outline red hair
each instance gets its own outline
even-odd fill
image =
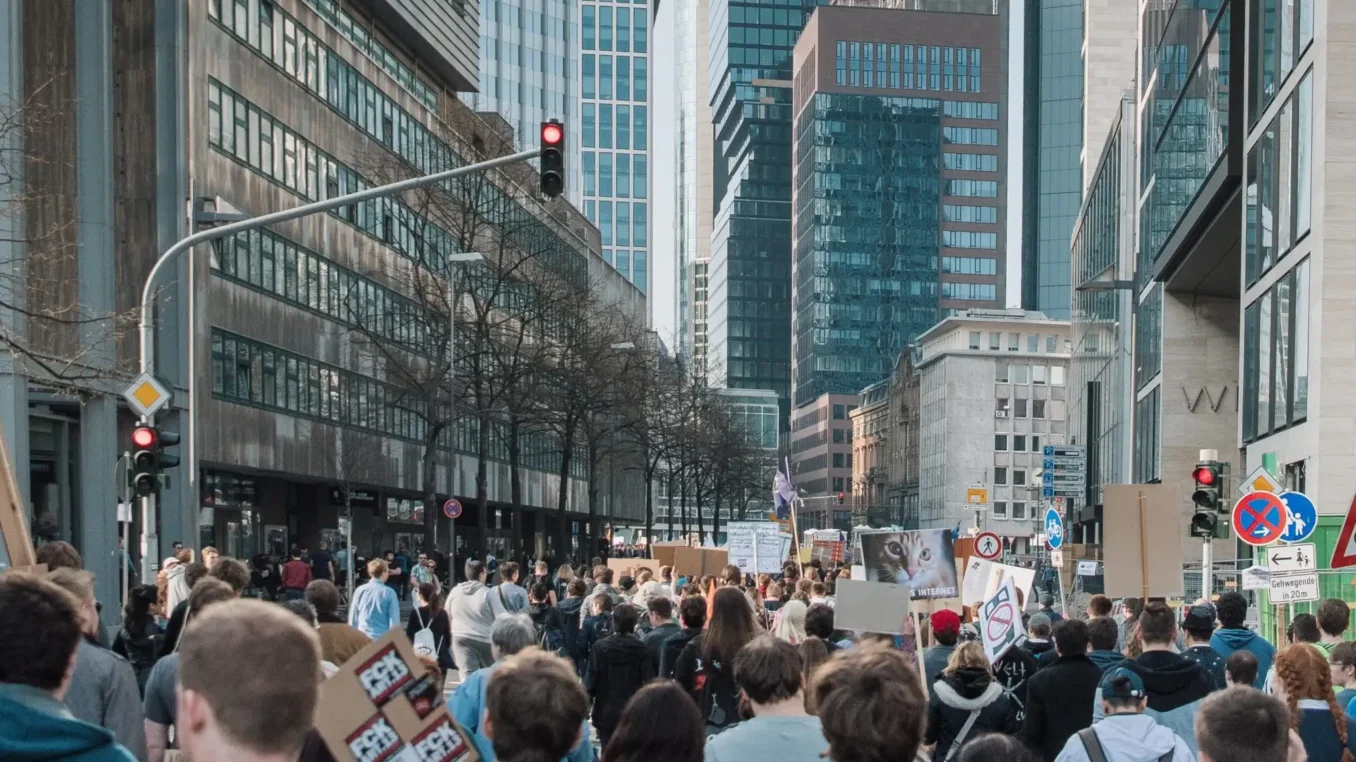
[[[1290,713],[1292,728],[1298,730],[1301,716],[1297,701],[1304,699],[1311,699],[1325,701],[1332,716],[1343,750],[1342,762],[1353,762],[1353,755],[1347,747],[1348,738],[1346,714],[1338,708],[1331,682],[1331,676],[1328,662],[1314,645],[1307,643],[1299,643],[1286,648],[1276,657],[1275,664],[1276,674],[1284,690],[1287,707]]]

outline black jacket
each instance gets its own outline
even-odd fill
[[[1010,647],[993,665],[995,679],[1003,686],[1005,693],[1015,705],[1019,724],[1024,722],[1027,691],[1027,684],[1030,678],[1036,674],[1038,667],[1036,658],[1026,649],[1019,647]]]
[[[579,673],[583,674],[583,664],[577,650],[577,644],[580,638],[580,617],[583,598],[566,598],[559,601],[556,608],[561,616],[564,630],[566,637],[568,653],[575,662]]]
[[[733,659],[706,659],[703,655],[703,636],[699,635],[687,643],[677,660],[674,676],[682,688],[690,694],[697,703],[707,726],[718,730],[729,728],[740,721],[739,704],[739,691],[734,678]]]
[[[1015,704],[1004,694],[1003,686],[992,678],[987,669],[963,668],[951,673],[945,673],[934,684],[931,691],[927,728],[924,744],[936,744],[933,758],[939,762],[946,759],[950,749],[972,712],[979,709],[979,716],[961,743],[967,742],[983,734],[997,732],[1015,736],[1019,730]]]
[[[679,657],[689,642],[702,634],[702,628],[683,628],[667,638],[662,645],[660,666],[658,676],[667,679],[673,678]]]
[[[664,645],[668,638],[679,632],[681,628],[674,622],[666,622],[650,630],[642,639],[650,655],[656,675],[660,675],[661,664]]]
[[[1225,676],[1226,658],[1208,644],[1190,646],[1183,652],[1182,656],[1201,665],[1210,673],[1217,690],[1222,690],[1226,687]]]
[[[1134,659],[1128,659],[1120,665],[1138,674],[1144,683],[1148,701],[1148,709],[1161,713],[1167,713],[1204,699],[1214,688],[1214,681],[1205,667],[1178,654],[1164,651],[1149,651]]]
[[[570,640],[566,632],[566,627],[564,618],[558,610],[547,603],[531,603],[526,611],[533,623],[537,645],[542,646],[544,641],[548,642],[558,640],[563,650],[559,655],[567,655],[571,653],[569,649]],[[549,633],[558,633],[558,637],[550,635]]]
[[[1051,666],[1042,669],[1028,681],[1025,705],[1024,735],[1029,745],[1039,753],[1046,762],[1053,762],[1071,736],[1092,724],[1093,701],[1104,671],[1084,654],[1058,658]]]
[[[632,634],[613,634],[602,639],[593,646],[585,679],[585,685],[594,701],[592,718],[595,726],[601,731],[610,731],[617,726],[626,703],[647,682],[655,676],[648,652],[643,643]]]
[[[446,671],[452,669],[455,665],[450,651],[452,636],[449,619],[446,610],[440,610],[437,615],[431,617],[429,607],[425,606],[411,610],[405,630],[407,637],[413,642],[416,633],[425,627],[431,630],[435,644],[438,648],[437,659],[440,669]]]
[[[1043,655],[1054,651],[1054,646],[1052,642],[1048,640],[1042,641],[1036,641],[1028,640],[1020,646],[1030,653],[1039,661]]]

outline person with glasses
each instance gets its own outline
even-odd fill
[[[410,575],[412,582],[417,590],[419,585],[427,583],[436,585],[435,563],[429,559],[425,553],[419,553],[417,562],[411,570]]]

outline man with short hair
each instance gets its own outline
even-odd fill
[[[594,586],[585,597],[582,606],[582,612],[593,612],[593,599],[598,595],[603,594],[611,597],[614,605],[623,602],[623,598],[613,585],[614,573],[612,569],[604,565],[595,565],[592,570]]]
[[[680,632],[681,628],[673,619],[673,601],[669,598],[661,595],[657,595],[648,599],[647,610],[651,628],[642,640],[650,656],[655,674],[661,675],[661,665],[664,643],[670,637]]]
[[[1082,730],[1070,737],[1057,757],[1055,762],[1088,762],[1113,759],[1117,762],[1194,762],[1194,753],[1187,739],[1149,715],[1145,708],[1150,700],[1141,676],[1125,666],[1112,669],[1103,676],[1097,691],[1097,717],[1091,727]]]
[[[355,590],[348,612],[348,624],[373,640],[380,638],[390,631],[401,627],[400,604],[395,592],[386,582],[391,573],[387,563],[384,559],[373,559],[366,564],[369,580]]]
[[[501,582],[493,588],[487,596],[494,615],[524,611],[530,606],[530,600],[527,591],[518,584],[520,573],[520,566],[515,562],[509,561],[501,564],[499,568]]]
[[[339,612],[342,601],[338,590],[333,582],[326,580],[313,580],[306,590],[305,599],[315,610],[318,624],[317,633],[321,647],[322,659],[340,667],[373,640],[360,630],[348,624]]]
[[[1038,661],[1038,669],[1042,664],[1041,659],[1042,655],[1054,651],[1054,645],[1049,641],[1052,627],[1052,621],[1046,614],[1038,612],[1029,618],[1027,627],[1028,635],[1026,642],[1022,644],[1023,648],[1032,654]]]
[[[1206,696],[1214,690],[1214,682],[1206,668],[1176,653],[1175,646],[1178,631],[1175,614],[1164,602],[1154,601],[1145,605],[1138,621],[1143,653],[1135,659],[1128,659],[1107,675],[1126,670],[1133,672],[1141,682],[1147,709],[1143,710],[1153,719],[1177,733],[1195,754],[1194,727],[1195,715]],[[1102,719],[1104,703],[1099,696],[1094,709],[1094,724]]]
[[[541,653],[534,650],[534,628],[529,618],[524,613],[497,616],[490,632],[493,662],[484,668],[476,671],[459,685],[448,701],[449,710],[460,725],[470,733],[484,762],[494,762],[499,745],[490,743],[485,725],[485,716],[488,705],[488,689],[497,673],[506,663],[522,653]],[[579,719],[574,723],[580,739],[561,756],[568,762],[592,762],[594,758],[586,717],[589,701],[573,669],[568,668],[573,683],[579,687]]]
[[[928,700],[913,659],[905,654],[878,644],[862,644],[833,657],[818,669],[811,689],[824,736],[830,748],[825,758],[835,760],[915,760],[918,756],[927,722]]]
[[[477,738],[477,746],[483,760],[491,762],[497,758],[506,762],[531,762],[566,757],[571,760],[593,760],[586,719],[588,697],[567,662],[557,657],[530,650],[509,658],[496,670],[485,692],[485,712],[483,734],[492,743],[483,743]]]
[[[680,622],[683,628],[663,641],[660,665],[658,676],[665,679],[673,678],[678,658],[688,643],[701,634],[706,621],[706,601],[698,596],[686,596],[680,602]]]
[[[1349,626],[1350,611],[1345,601],[1339,598],[1327,598],[1322,601],[1318,609],[1316,618],[1321,634],[1318,646],[1331,660],[1331,655],[1336,645],[1343,642],[1343,634]]]
[[[797,647],[769,635],[761,635],[737,652],[733,665],[735,682],[753,717],[707,740],[705,762],[738,762],[751,759],[766,759],[781,762],[822,762],[828,747],[819,718],[805,712],[803,660]]]
[[[78,650],[84,639],[82,605],[71,594],[51,582],[36,575],[11,572],[0,577],[0,759],[88,762],[133,762],[138,758],[118,743],[111,731],[75,718],[63,702],[77,668]]]
[[[1182,629],[1185,633],[1186,649],[1181,653],[1184,657],[1201,665],[1209,672],[1217,690],[1226,688],[1225,669],[1225,659],[1210,644],[1216,617],[1214,607],[1208,604],[1190,606],[1183,619]]]
[[[1258,661],[1254,654],[1245,650],[1239,650],[1230,655],[1227,659],[1225,664],[1226,682],[1229,687],[1238,686],[1252,687],[1258,680]]]
[[[321,542],[317,551],[313,552],[310,557],[312,579],[332,581],[336,578],[335,569],[335,563],[327,542]]]
[[[491,665],[494,661],[491,645],[491,631],[495,616],[489,599],[491,590],[485,584],[488,574],[485,564],[471,559],[465,563],[466,581],[454,587],[448,597],[446,609],[451,622],[452,641],[451,645],[452,657],[459,670],[460,679],[463,683],[475,672]]]
[[[839,644],[834,641],[834,609],[826,604],[810,605],[806,613],[805,620],[805,629],[808,636],[814,637],[823,641],[830,655],[840,649]]]
[[[1046,616],[1050,621],[1052,627],[1064,618],[1061,614],[1053,609],[1054,598],[1051,594],[1047,593],[1040,596],[1040,607],[1037,613]]]
[[[1119,635],[1119,628],[1115,620],[1108,616],[1099,616],[1087,622],[1089,642],[1088,658],[1104,672],[1117,665],[1125,658],[1121,652],[1116,649]]]
[[[1291,756],[1292,742],[1299,745],[1299,752],[1304,750],[1291,728],[1290,713],[1281,701],[1249,687],[1235,686],[1214,694],[1204,702],[1195,722],[1195,733],[1200,750],[1197,758],[1201,762],[1286,762]]]
[[[1346,711],[1356,696],[1356,642],[1345,641],[1336,645],[1332,653],[1330,663],[1330,671],[1334,690],[1337,691],[1336,700],[1340,710]]]
[[[1247,601],[1241,593],[1231,591],[1221,594],[1216,604],[1216,610],[1220,626],[1211,636],[1210,645],[1227,660],[1236,650],[1245,650],[1251,652],[1256,659],[1258,667],[1258,676],[1254,681],[1253,687],[1262,689],[1264,676],[1270,671],[1275,655],[1275,649],[1272,644],[1253,631],[1245,628],[1244,624],[1247,612]]]
[[[184,757],[195,762],[282,762],[296,759],[305,738],[314,725],[319,691],[320,651],[316,633],[289,611],[256,600],[232,600],[195,615],[187,629],[180,650],[180,683],[176,729]]]
[[[281,574],[281,591],[283,600],[294,600],[303,599],[306,586],[312,581],[312,567],[302,560],[302,551],[298,546],[293,546],[290,551],[289,560],[283,564]]]
[[[612,632],[592,646],[584,681],[585,686],[593,700],[593,725],[597,729],[601,745],[605,748],[619,722],[624,706],[644,684],[654,677],[655,672],[647,649],[634,632],[640,614],[633,605],[625,604],[616,607],[612,613]]]
[[[1087,608],[1087,618],[1090,620],[1099,617],[1108,617],[1111,615],[1113,604],[1110,598],[1103,594],[1095,594],[1090,599]]]
[[[961,625],[960,617],[951,609],[941,609],[931,614],[929,621],[933,637],[937,644],[926,649],[923,654],[924,678],[929,691],[947,665],[949,658],[956,649]]]
[[[1030,746],[1038,752],[1046,762],[1054,760],[1071,736],[1092,724],[1092,701],[1104,672],[1088,658],[1089,636],[1087,623],[1077,620],[1065,620],[1055,625],[1053,636],[1057,658],[1052,664],[1040,670],[1028,681],[1025,708],[1024,736]]]

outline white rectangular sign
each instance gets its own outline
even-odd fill
[[[973,555],[967,562],[962,581],[962,603],[967,606],[977,605],[984,600],[984,596],[990,577],[990,568],[991,562]]]
[[[1050,551],[1050,561],[1053,566],[1062,568],[1064,562],[1063,551],[1058,549]]]
[[[1259,566],[1252,566],[1242,571],[1242,590],[1262,590],[1269,589],[1270,585],[1270,573],[1267,568]]]
[[[1275,604],[1315,601],[1319,600],[1319,587],[1317,571],[1281,576],[1272,575],[1270,583],[1270,601]]]
[[[1280,575],[1302,572],[1316,571],[1316,549],[1314,544],[1306,543],[1291,545],[1273,545],[1266,548],[1267,553],[1268,569],[1273,578]]]
[[[1077,562],[1077,576],[1095,576],[1097,573],[1097,561],[1090,561],[1085,560]]]
[[[1013,579],[1008,577],[995,595],[983,603],[980,609],[979,624],[983,646],[991,664],[997,661],[1009,649],[1017,645],[1026,634],[1022,622],[1021,611]]]
[[[772,522],[729,522],[726,526],[729,563],[737,566],[745,573],[777,573],[781,571],[783,557],[780,553],[782,546],[779,524]]]

